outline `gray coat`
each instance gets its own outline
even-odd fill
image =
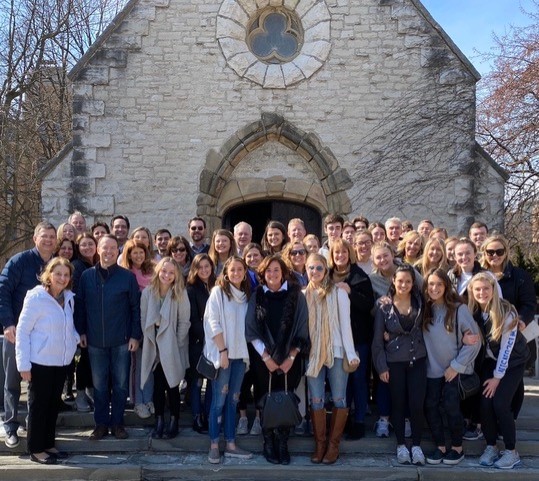
[[[190,324],[190,305],[187,293],[184,288],[180,301],[172,299],[172,291],[169,290],[161,306],[159,299],[152,293],[150,285],[143,290],[141,298],[141,312],[142,328],[144,337],[142,351],[141,374],[141,386],[144,386],[157,362],[161,363],[165,376],[170,387],[176,387],[185,376],[185,371],[189,367],[188,344],[188,335]],[[156,330],[156,321],[161,325]]]

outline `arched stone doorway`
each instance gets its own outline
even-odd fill
[[[290,219],[295,218],[300,218],[304,221],[307,232],[317,235],[320,239],[321,231],[321,215],[317,210],[307,205],[294,202],[278,200],[268,201],[265,200],[239,204],[227,210],[223,217],[223,228],[231,230],[239,221],[244,221],[250,224],[253,229],[253,242],[260,242],[262,238],[266,225],[269,220],[276,220],[282,222],[286,227]]]

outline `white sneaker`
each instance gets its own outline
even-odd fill
[[[246,417],[240,417],[238,423],[236,430],[236,434],[239,435],[245,435],[249,433],[248,424],[248,418]]]
[[[389,421],[382,418],[380,418],[375,424],[375,428],[376,436],[382,438],[388,438],[389,436]]]
[[[412,464],[416,465],[421,466],[425,465],[425,457],[420,446],[412,446],[412,451],[411,449],[412,457]]]
[[[404,434],[405,438],[411,438],[412,436],[411,424],[409,419],[407,417],[405,420],[405,427]]]
[[[397,460],[399,464],[410,464],[411,462],[410,453],[407,447],[403,444],[404,445],[398,445],[397,448]]]
[[[487,445],[483,453],[479,459],[479,464],[483,466],[492,466],[497,459],[498,459],[499,455],[498,448],[497,450],[496,446],[491,446]]]
[[[134,410],[135,413],[139,418],[144,419],[151,417],[151,415],[150,410],[149,410],[147,405],[145,404],[140,403],[140,404],[135,405]]]
[[[501,469],[511,469],[520,463],[520,458],[518,453],[516,450],[512,451],[508,450],[505,450],[502,455],[498,460],[494,462],[494,467]]]
[[[154,404],[153,402],[150,402],[146,403],[146,407],[147,406],[149,410],[152,415],[155,414],[155,409]]]
[[[262,433],[261,423],[260,422],[260,418],[256,417],[255,417],[249,434],[254,436],[259,435]]]

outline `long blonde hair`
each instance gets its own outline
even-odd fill
[[[468,285],[468,306],[471,312],[483,309],[475,299],[473,295],[473,285],[477,282],[486,282],[492,287],[493,295],[491,300],[487,306],[486,310],[492,323],[492,326],[490,334],[493,340],[499,342],[504,332],[504,323],[508,316],[512,315],[513,321],[507,330],[512,330],[518,323],[518,314],[515,307],[506,300],[500,298],[498,291],[498,286],[495,278],[490,272],[482,271],[473,276]]]
[[[334,286],[329,273],[328,263],[326,259],[323,255],[316,253],[311,253],[308,257],[306,263],[306,269],[310,262],[316,261],[322,263],[324,267],[325,273],[323,278],[319,286],[315,286],[310,280],[306,288],[306,295],[308,302],[313,292],[317,292],[320,299],[322,300],[330,293]]]
[[[155,267],[153,276],[150,282],[150,287],[152,294],[158,298],[160,297],[160,282],[159,275],[164,266],[164,264],[169,263],[174,266],[174,273],[175,277],[170,289],[172,292],[172,299],[176,300],[180,300],[184,289],[184,280],[178,263],[171,257],[162,257]]]

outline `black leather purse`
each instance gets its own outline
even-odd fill
[[[285,391],[271,391],[272,374],[270,372],[269,381],[269,387],[268,392],[263,398],[261,403],[262,407],[262,425],[264,429],[272,429],[280,427],[293,427],[300,423],[302,419],[298,409],[299,399],[294,392],[288,391],[287,386],[287,374],[285,374]]]
[[[197,364],[196,369],[200,374],[206,378],[211,380],[215,380],[218,375],[219,369],[215,368],[214,364],[203,355],[205,354],[202,353]]]

